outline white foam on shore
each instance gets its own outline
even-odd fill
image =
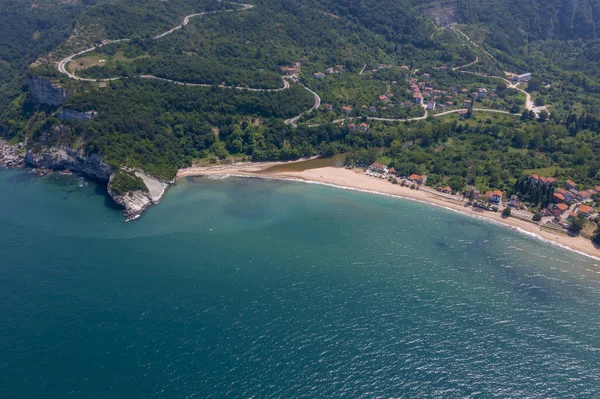
[[[345,190],[379,195],[394,198],[412,201],[447,210],[466,216],[470,217],[512,230],[544,242],[595,260],[600,262],[600,258],[572,248],[568,246],[543,237],[533,232],[528,231],[519,227],[514,226],[483,216],[461,211],[456,209],[414,198],[395,194],[384,193],[379,191],[362,189],[351,187],[297,178],[274,176],[270,176],[260,175],[252,176],[244,174],[234,174],[216,175],[202,175],[208,178],[219,180],[225,179],[229,177],[250,178],[298,182],[302,183],[320,185]],[[213,176],[219,176],[218,178]]]

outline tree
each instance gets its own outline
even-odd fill
[[[539,121],[543,122],[547,120],[549,116],[549,114],[546,110],[542,110],[539,115]]]
[[[541,221],[542,217],[541,213],[539,212],[535,212],[532,218],[533,221]]]
[[[474,199],[474,189],[472,189],[473,190],[470,190],[468,198],[470,203],[471,202],[472,203]]]
[[[569,229],[572,233],[577,234],[582,230],[585,224],[585,219],[581,217],[573,217],[570,221],[570,225]]]
[[[505,207],[502,213],[502,217],[504,217],[506,218],[511,216],[511,208],[507,206],[508,207]]]

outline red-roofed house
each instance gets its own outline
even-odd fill
[[[584,217],[588,217],[592,214],[593,210],[594,209],[590,206],[586,205],[580,205],[578,211],[578,215]]]
[[[353,122],[352,124],[349,124],[348,127],[350,130],[355,130],[356,126]]]
[[[408,177],[408,180],[421,184],[425,184],[427,179],[427,175],[421,175],[413,174]]]
[[[387,96],[385,95],[381,95],[377,98],[379,98],[379,101],[383,102],[387,102],[389,100]]]
[[[397,172],[396,171],[393,167],[389,169],[388,172],[389,174],[396,175]]]
[[[365,123],[361,123],[359,127],[359,129],[363,132],[367,132],[369,128],[369,125]]]
[[[563,194],[556,192],[553,195],[553,202],[556,203],[563,203],[566,201],[566,197]]]
[[[374,162],[370,167],[371,170],[380,173],[386,173],[388,172],[388,168],[385,165]]]
[[[488,201],[494,203],[498,204],[502,201],[503,193],[503,192],[499,190],[496,190],[486,193],[486,197],[488,197]]]
[[[350,106],[343,106],[342,109],[345,113],[350,113],[352,111],[352,107]]]
[[[575,189],[577,188],[577,184],[571,180],[567,180],[565,183],[566,188],[570,190],[571,189]]]
[[[567,209],[568,211],[568,206],[565,204],[557,204],[553,207],[552,212],[555,216],[562,215]]]
[[[449,194],[452,192],[452,188],[449,186],[447,186],[440,189],[440,191],[444,193]]]
[[[331,104],[324,104],[323,107],[325,110],[330,111],[333,109],[333,105]]]
[[[325,77],[324,73],[320,72],[317,72],[313,74],[313,77],[319,79],[321,79]]]

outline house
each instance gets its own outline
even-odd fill
[[[403,70],[409,70],[409,67],[405,65],[402,65],[401,68]]]
[[[431,75],[428,73],[423,73],[423,78],[427,79],[428,80],[430,79]]]
[[[380,102],[385,102],[389,101],[388,97],[384,94],[382,96],[381,94],[378,98]]]
[[[281,68],[284,73],[289,76],[290,75],[292,75],[296,73],[296,68],[292,67],[288,67],[282,66]]]
[[[509,203],[509,206],[516,207],[518,207],[520,203],[518,197],[515,195],[511,195]]]
[[[483,98],[487,97],[488,93],[487,89],[483,88],[479,88],[478,92],[478,96]]]
[[[343,112],[348,113],[352,112],[352,107],[348,105],[349,106],[343,106],[342,108]]]
[[[474,199],[478,199],[480,195],[480,191],[474,186],[470,185],[467,185],[464,195],[467,198],[469,198],[471,194],[471,192],[473,193],[473,197]]]
[[[562,188],[559,188],[555,190],[555,194],[560,194],[564,197],[566,201],[571,201],[573,198],[573,194],[570,192]]]
[[[396,175],[397,172],[396,171],[393,167],[389,169],[388,172],[388,173],[392,175]]]
[[[569,190],[571,189],[575,189],[579,186],[576,183],[571,180],[567,180],[565,183],[565,187]]]
[[[460,91],[461,94],[467,94],[468,92],[469,91],[465,88],[462,88]]]
[[[533,175],[529,175],[529,183],[532,184],[537,184],[538,180],[539,182],[539,177],[535,174],[531,174]]]
[[[321,79],[325,77],[324,73],[320,72],[317,72],[313,74],[313,77],[317,79]]]
[[[421,94],[420,93],[416,93],[414,94],[413,95],[413,102],[417,104],[422,104],[423,100],[423,98]]]
[[[355,130],[356,126],[356,125],[352,123],[353,124],[349,124],[348,127],[350,130]]]
[[[597,193],[600,193],[600,186],[595,186],[594,189]]]
[[[579,191],[573,188],[569,190],[569,194],[570,192],[572,197],[574,199],[580,199],[580,196]]]
[[[452,188],[449,186],[445,186],[447,187],[440,188],[440,190],[442,193],[451,194],[452,192]]]
[[[508,79],[513,83],[517,83],[515,84],[526,82],[530,80],[532,76],[531,73],[524,73],[524,74],[513,76]]]
[[[423,185],[426,183],[427,179],[427,175],[421,175],[413,174],[408,177],[408,180],[412,181],[419,184]]]
[[[486,197],[488,198],[488,201],[496,204],[500,204],[502,200],[502,198],[504,194],[502,191],[498,190],[494,190],[486,193]]]
[[[436,104],[436,102],[434,101],[430,101],[429,103],[428,101],[427,108],[425,109],[432,111],[430,110],[435,110]]]
[[[331,104],[325,104],[324,103],[323,108],[328,111],[332,111],[333,107],[333,105]]]
[[[553,202],[558,204],[559,203],[563,203],[567,201],[566,197],[563,194],[556,192],[553,195]]]
[[[107,82],[99,82],[98,86],[100,90],[101,89],[106,89],[107,87]]]
[[[579,191],[579,195],[582,200],[586,200],[590,199],[592,194],[589,191],[585,190],[581,190],[583,191]]]
[[[545,185],[551,186],[555,185],[557,181],[553,178],[551,177],[547,177],[546,179],[545,177],[543,181]]]
[[[339,72],[343,72],[344,70],[344,66],[342,65],[336,65],[336,71]]]
[[[552,208],[552,213],[556,216],[562,215],[564,212],[568,210],[568,206],[565,204],[561,204],[563,203],[554,205],[553,210]]]
[[[472,105],[472,101],[470,100],[464,100],[463,105],[463,107],[468,108],[470,108]]]
[[[475,100],[476,99],[480,96],[479,95],[477,92],[472,92],[470,95],[471,98]]]
[[[446,105],[442,104],[438,105],[438,106],[440,110],[440,111],[444,111],[446,107]]]
[[[359,126],[359,129],[363,132],[367,132],[369,128],[369,125],[365,123],[361,123]]]
[[[591,206],[585,205],[580,205],[578,210],[577,212],[579,216],[586,217],[586,218],[590,216],[593,212],[593,208]]]
[[[388,170],[387,166],[375,162],[370,166],[370,170],[374,171],[375,172],[381,173],[383,174],[388,172]]]
[[[369,112],[374,113],[378,112],[377,111],[376,107],[375,106],[371,106],[368,108]]]
[[[334,73],[334,69],[331,67],[330,67],[326,69],[326,73],[328,74],[332,74]]]

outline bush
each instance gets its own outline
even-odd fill
[[[505,217],[510,217],[511,215],[511,211],[510,207],[506,206],[502,212],[502,216]]]
[[[126,193],[130,193],[134,191],[140,191],[147,192],[149,191],[143,180],[132,172],[122,170],[118,170],[114,175],[110,183],[110,189],[114,194],[119,195],[125,195]]]
[[[541,213],[537,212],[535,212],[532,219],[534,221],[541,221],[542,217]]]

